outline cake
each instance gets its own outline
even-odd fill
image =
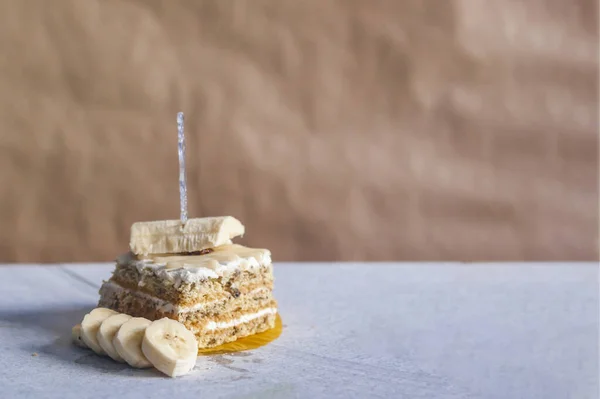
[[[140,234],[140,226],[132,226],[132,239],[130,245],[138,254],[131,251],[117,258],[115,270],[110,278],[101,285],[99,306],[107,308],[133,316],[156,320],[166,317],[180,322],[196,336],[199,349],[210,348],[270,329],[274,327],[277,313],[277,303],[273,296],[273,270],[270,250],[258,249],[231,243],[232,236],[243,234],[243,228],[231,234],[226,232],[235,230],[229,222],[216,227],[214,220],[196,219],[197,224],[205,227],[182,229],[174,232],[164,228],[168,223],[152,231],[168,231],[170,238],[166,240],[158,234]],[[177,251],[183,249],[187,252],[153,253],[166,248]]]

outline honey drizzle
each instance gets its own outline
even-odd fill
[[[276,317],[274,328],[268,330],[260,333],[241,338],[235,341],[231,342],[212,348],[199,349],[198,354],[200,356],[224,354],[252,350],[264,346],[277,339],[281,335],[283,327],[279,312]]]

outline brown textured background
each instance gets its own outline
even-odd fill
[[[0,2],[0,261],[107,261],[126,250],[131,222],[178,217],[176,111],[186,112],[191,216],[233,214],[247,225],[246,244],[271,248],[277,260],[598,260],[598,3],[592,0],[422,1],[262,0],[210,1],[8,0]]]

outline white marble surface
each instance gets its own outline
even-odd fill
[[[281,337],[270,345],[251,352],[213,357],[199,357],[193,374],[173,380],[151,370],[135,370],[70,345],[70,327],[97,303],[99,283],[110,275],[112,265],[0,266],[0,397],[89,398],[363,398],[468,398],[529,399],[598,398],[598,347],[599,297],[597,264],[378,264],[276,264],[276,292],[285,329]]]

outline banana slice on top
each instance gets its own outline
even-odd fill
[[[131,318],[131,316],[124,314],[116,314],[105,319],[98,330],[97,336],[97,340],[101,348],[114,360],[118,362],[124,363],[125,361],[117,352],[113,344],[113,340],[121,326]]]
[[[151,321],[147,319],[139,317],[133,317],[121,325],[112,342],[117,353],[131,366],[135,368],[145,368],[152,367],[152,363],[147,359],[142,351],[142,342],[146,329],[151,323]]]
[[[243,235],[245,231],[244,225],[234,217],[225,216],[223,217],[211,217],[188,219],[183,226],[180,220],[167,220],[135,223],[131,226],[130,251],[137,255],[142,255],[172,253],[182,253],[193,252],[215,247],[229,243],[231,239]]]
[[[158,370],[171,377],[176,377],[186,374],[193,369],[195,365],[198,351],[198,345],[195,335],[182,324],[172,319],[164,318],[159,320],[152,322],[146,329],[142,343],[142,351],[146,357]]]
[[[109,317],[118,313],[113,310],[106,308],[97,308],[86,314],[81,324],[81,336],[84,343],[97,354],[101,355],[105,355],[105,352],[99,344],[97,338],[98,331],[103,321]]]

